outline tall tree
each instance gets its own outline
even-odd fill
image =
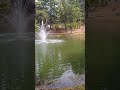
[[[65,31],[67,31],[68,24],[72,24],[71,25],[78,23],[79,25],[79,23],[84,21],[85,11],[85,4],[84,0],[39,0],[36,6],[37,11],[36,9],[36,19],[40,20],[39,21],[43,20],[48,22],[50,24],[50,28],[53,24],[62,24],[60,23],[64,24]]]

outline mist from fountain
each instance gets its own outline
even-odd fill
[[[39,29],[39,32],[37,32],[38,39],[36,40],[35,41],[36,44],[47,43],[58,43],[63,42],[63,40],[55,39],[47,39],[48,34],[51,34],[47,32],[46,33],[46,29],[44,25],[44,24],[43,20]]]
[[[63,42],[63,40],[55,39],[47,39],[48,34],[51,34],[47,32],[46,33],[46,29],[44,25],[44,22],[42,21],[41,25],[38,32],[37,33],[37,38],[39,39],[35,40],[35,44],[48,43],[59,43]]]
[[[26,0],[25,5],[23,4],[23,0],[17,0],[19,1],[13,0],[14,1],[7,4],[11,5],[9,7],[9,11],[11,11],[7,14],[1,14],[0,12],[0,16],[2,20],[1,22],[0,20],[0,24],[1,24],[6,27],[8,27],[9,31],[8,33],[6,30],[6,32],[3,36],[7,37],[5,36],[9,37],[9,41],[13,41],[17,39],[21,39],[25,40],[26,38],[28,39],[30,34],[35,34],[32,32],[28,32],[28,28],[29,24],[34,17],[34,14],[32,14],[28,15],[28,10],[27,12],[28,5],[33,1],[29,0]],[[6,22],[8,23],[3,23]],[[2,22],[3,21],[5,22]]]
[[[44,26],[43,20],[40,28],[39,31],[39,33],[38,33],[42,41],[42,42],[46,42],[47,35],[46,30]]]

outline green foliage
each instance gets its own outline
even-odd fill
[[[74,28],[78,28],[79,27],[81,22],[84,22],[85,18],[85,1],[83,0],[38,0],[40,1],[36,2],[36,23],[40,23],[42,20],[46,23],[50,24],[52,26],[54,25],[55,27],[59,27],[59,24],[64,24],[64,27],[62,27],[66,29],[70,27]]]
[[[35,14],[36,23],[40,24],[39,23],[43,20],[44,22],[48,17],[48,11],[45,7],[43,1],[42,0],[38,2],[36,2],[36,16]]]
[[[67,23],[67,28],[70,29],[74,29],[72,30],[80,28],[82,22],[73,22],[71,23]]]
[[[9,10],[9,1],[7,0],[1,0],[0,3],[0,14],[7,14]]]

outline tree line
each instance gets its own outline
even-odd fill
[[[45,21],[43,22],[50,25],[50,29],[54,27],[57,28],[60,26],[65,28],[66,31],[68,27],[69,28],[79,28],[82,23],[84,23],[85,17],[85,1],[83,0],[38,0],[38,2],[35,2],[36,6],[36,10],[35,21],[36,28],[37,30],[37,26],[42,22],[40,21]]]

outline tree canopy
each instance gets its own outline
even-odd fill
[[[38,0],[36,3],[36,24],[37,24],[41,23],[42,19],[46,24],[49,24],[51,28],[53,25],[57,26],[59,24],[64,25],[62,26],[66,29],[65,30],[70,27],[74,28],[78,28],[80,25],[80,23],[84,22],[85,16],[85,4],[84,0]]]

